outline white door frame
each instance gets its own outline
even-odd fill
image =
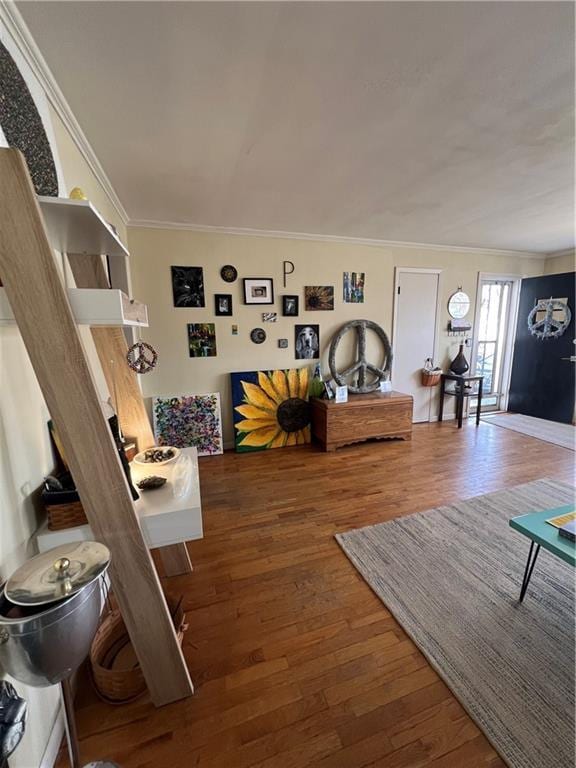
[[[393,380],[394,365],[395,357],[394,351],[397,332],[398,298],[399,294],[400,280],[401,273],[411,273],[434,274],[438,275],[437,295],[436,308],[434,323],[434,340],[432,353],[436,364],[438,364],[437,358],[438,342],[438,327],[442,294],[442,269],[430,268],[412,267],[396,266],[394,276],[393,318],[392,327],[392,353],[391,380]],[[429,406],[429,414],[428,421],[431,421],[431,413],[433,397],[431,395]]]
[[[480,319],[481,301],[481,289],[483,280],[494,280],[511,282],[510,302],[508,318],[508,330],[502,362],[502,377],[501,381],[502,395],[500,399],[500,410],[507,411],[511,375],[515,333],[517,325],[521,283],[523,276],[516,274],[510,274],[479,272],[477,280],[476,301],[471,350],[471,361],[477,360],[478,332]]]

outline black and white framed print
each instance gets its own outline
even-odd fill
[[[295,359],[319,359],[319,324],[311,325],[295,325]]]
[[[203,271],[202,267],[188,266],[172,266],[171,269],[174,306],[178,308],[201,308],[205,307],[204,283],[203,278]]]
[[[299,312],[299,297],[296,295],[282,295],[282,312],[283,316],[298,316]]]
[[[215,294],[215,316],[232,316],[233,313],[232,308],[232,295],[228,294]]]
[[[243,278],[244,290],[244,296],[245,304],[274,304],[273,280],[269,278]]]

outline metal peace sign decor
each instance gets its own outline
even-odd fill
[[[377,390],[382,379],[388,375],[391,367],[392,357],[391,347],[387,334],[377,323],[369,320],[354,320],[347,323],[336,333],[331,342],[329,352],[329,366],[333,377],[339,386],[347,385],[350,392],[356,394],[368,393]],[[353,364],[342,371],[338,371],[336,365],[336,351],[341,340],[350,330],[356,334],[356,360]],[[372,330],[383,344],[383,362],[378,366],[368,361],[366,357],[366,330]],[[347,380],[352,376],[352,382]]]
[[[548,299],[539,300],[530,312],[527,319],[528,328],[531,334],[536,337],[543,340],[548,339],[559,338],[569,326],[571,318],[571,313],[566,301],[552,298]]]
[[[129,348],[126,356],[129,367],[138,374],[144,374],[153,370],[157,363],[158,355],[155,349],[149,344],[145,342],[137,342]]]

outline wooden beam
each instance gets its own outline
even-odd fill
[[[0,270],[7,295],[48,407],[62,441],[88,520],[97,539],[109,547],[112,557],[110,575],[117,599],[154,703],[158,706],[192,695],[193,687],[153,562],[143,537],[125,477],[57,267],[23,155],[17,150],[0,148],[0,181],[2,192],[0,211]]]
[[[127,343],[122,329],[118,327],[92,327],[91,332],[110,394],[116,399],[115,405],[119,421],[124,433],[137,439],[138,450],[143,450],[153,445],[155,441],[143,400],[136,373],[129,368],[126,361]],[[69,254],[69,262],[77,288],[95,288],[106,289],[110,287],[101,255]]]
[[[158,548],[164,569],[164,572],[167,577],[192,573],[193,569],[192,563],[187,549],[185,543],[176,544]]]
[[[128,346],[122,329],[117,327],[92,327],[91,332],[109,391],[113,397],[120,424],[124,433],[137,438],[138,450],[142,450],[153,445],[155,441],[136,374],[129,367],[126,360]],[[110,287],[101,255],[69,254],[69,262],[77,288],[95,288],[106,289]],[[166,576],[180,575],[192,572],[192,566],[185,544],[181,543],[159,549]]]

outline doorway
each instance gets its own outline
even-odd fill
[[[521,278],[516,276],[496,275],[479,273],[476,303],[475,333],[472,352],[472,374],[484,376],[483,385],[482,412],[507,410],[514,332]],[[476,408],[477,403],[473,398],[469,410]]]
[[[412,395],[414,399],[413,422],[425,422],[430,420],[434,388],[423,387],[421,383],[421,371],[427,358],[434,358],[435,352],[438,312],[439,285],[441,270],[398,267],[395,272],[393,343],[392,383],[395,390]]]

